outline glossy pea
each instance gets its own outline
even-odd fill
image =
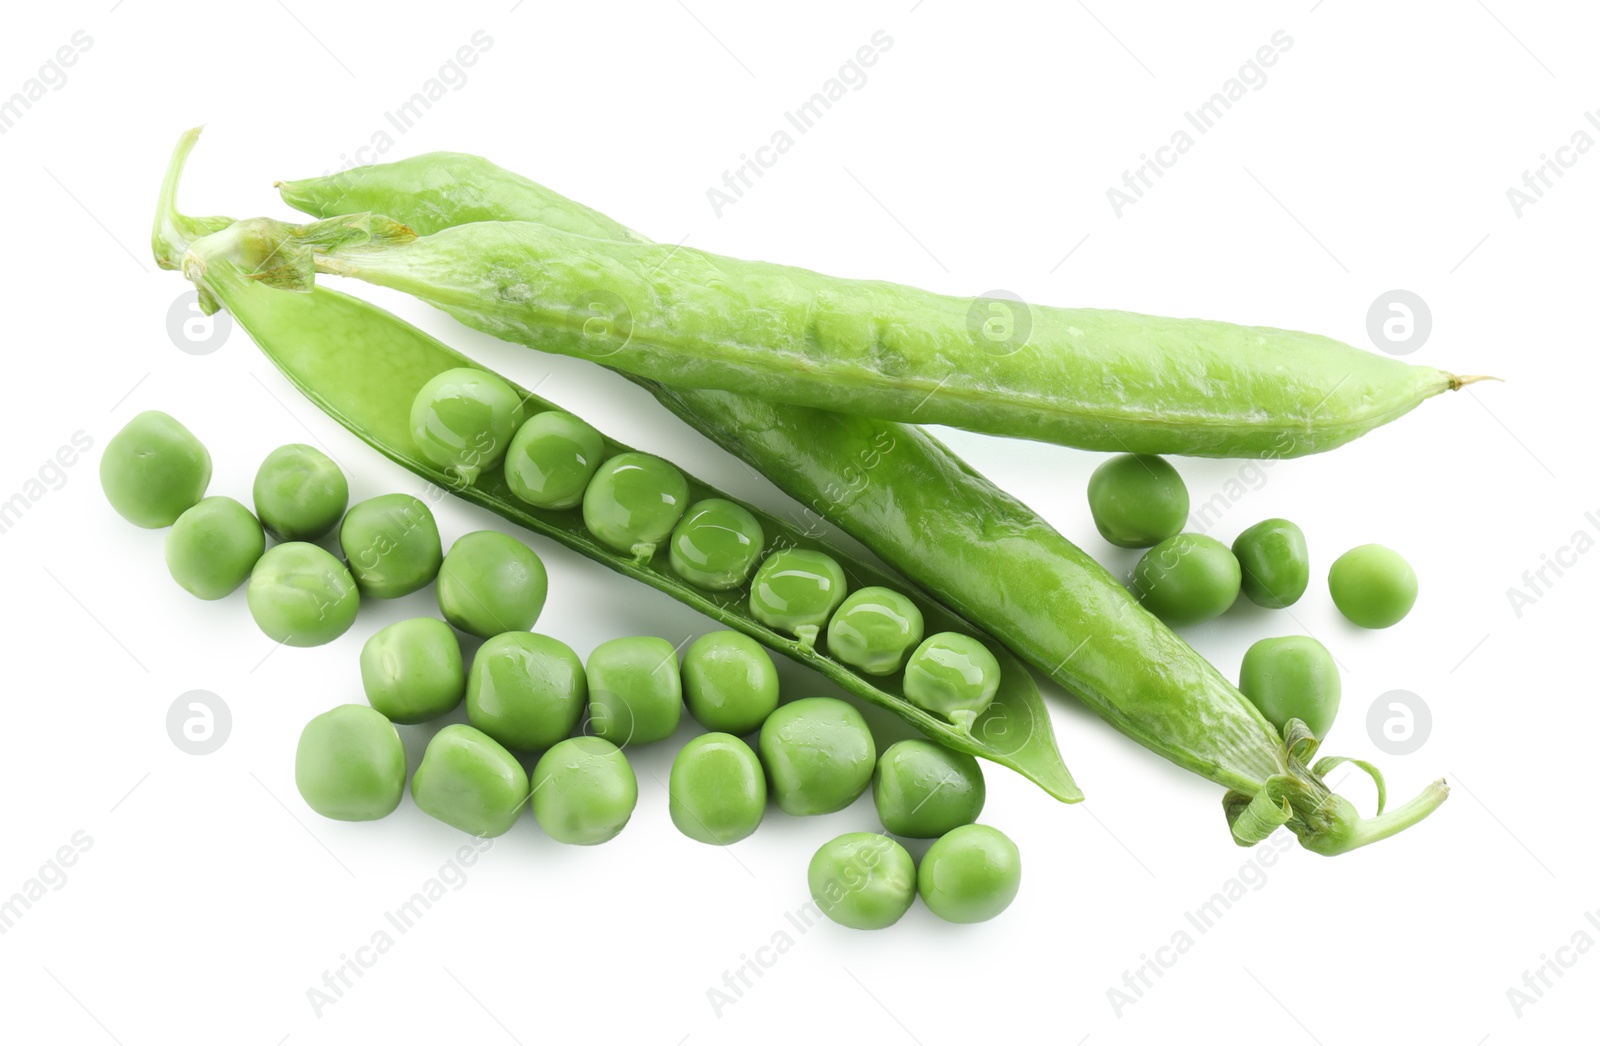
[[[583,662],[568,645],[550,636],[527,632],[507,632],[487,640],[475,655],[468,678],[466,696],[467,717],[472,724],[511,749],[542,750],[567,737],[581,717],[587,695]]]
[[[679,725],[683,703],[681,679],[676,651],[671,643],[658,637],[624,637],[602,643],[592,651],[586,663],[589,691],[591,726],[594,735],[622,746],[652,743],[673,735]]]
[[[1241,583],[1240,565],[1230,549],[1215,539],[1202,535],[1185,533],[1166,539],[1147,551],[1135,565],[1133,589],[1141,604],[1169,626],[1193,625],[1217,617],[1233,605],[1239,594]]]
[[[346,821],[374,820],[389,815],[398,805],[405,789],[406,759],[403,744],[393,724],[376,709],[348,703],[316,716],[303,728],[295,752],[295,785],[308,806],[323,816]]]
[[[290,444],[275,449],[263,460],[254,480],[253,495],[256,511],[266,531],[280,541],[316,541],[328,533],[338,522],[348,503],[348,483],[340,467],[320,450],[303,444]]]
[[[1300,719],[1315,738],[1323,739],[1334,721],[1340,704],[1341,682],[1338,668],[1332,656],[1320,642],[1308,636],[1291,636],[1259,640],[1248,649],[1241,664],[1239,689],[1280,733],[1290,719]]]
[[[559,842],[578,845],[595,845],[613,839],[628,823],[637,803],[637,779],[626,757],[617,746],[602,738],[585,736],[564,740],[551,747],[536,763],[532,780],[532,807],[538,823],[551,838]]]
[[[234,591],[246,580],[265,549],[265,537],[259,521],[239,501],[223,496],[213,496],[202,500],[179,516],[165,539],[165,557],[171,575],[185,590],[202,599],[219,599]]]
[[[837,698],[816,697],[797,700],[776,709],[762,725],[758,745],[761,761],[768,774],[770,791],[780,809],[791,815],[828,814],[847,807],[867,789],[875,764],[876,746],[864,718],[853,706]]]
[[[929,909],[942,919],[957,923],[975,923],[992,919],[1009,907],[1019,890],[1021,875],[1020,855],[1016,846],[1005,834],[990,826],[972,824],[953,829],[933,843],[924,856],[918,872],[918,892]]]
[[[752,513],[733,502],[718,497],[700,501],[691,506],[673,532],[669,546],[670,563],[678,575],[696,586],[714,591],[721,591],[741,586],[749,576],[761,552],[765,539],[762,527]]]
[[[466,684],[459,641],[450,626],[437,618],[422,617],[398,621],[379,630],[364,644],[360,657],[360,672],[365,693],[371,706],[396,723],[411,724],[425,722],[449,713],[461,703]]]
[[[455,368],[440,373],[423,385],[413,401],[409,416],[411,435],[417,451],[428,461],[468,485],[475,483],[479,474],[497,467],[524,418],[522,397],[497,375],[473,368]]]
[[[567,509],[581,504],[587,486],[600,464],[604,453],[604,439],[597,430],[572,414],[557,410],[547,410],[534,415],[518,429],[507,450],[504,467],[507,484],[518,498],[536,507],[547,509]]]
[[[878,833],[856,832],[839,836],[820,847],[809,863],[807,877],[809,890],[819,909],[833,921],[847,927],[867,930],[887,928],[899,920],[915,900],[917,889],[917,874],[914,861],[902,845]]]
[[[969,733],[978,715],[988,708],[999,689],[1001,670],[997,659],[981,642],[970,636],[952,631],[933,635],[922,641],[907,661],[903,681],[904,695],[921,709],[942,716]]]
[[[750,836],[762,822],[767,800],[767,790],[763,769],[755,753],[743,740],[728,733],[712,732],[693,738],[682,747],[673,761],[668,784],[670,818],[682,833],[692,839],[714,845],[728,845]]]
[[[920,610],[904,595],[882,586],[870,586],[850,593],[829,621],[827,632],[827,650],[831,657],[873,675],[889,675],[899,670],[912,650],[923,638],[924,621]]]
[[[136,416],[107,442],[99,467],[100,482],[109,503],[123,518],[140,527],[154,529],[169,526],[203,498],[213,471],[209,452],[191,432],[170,415],[152,409]]]
[[[396,493],[372,498],[352,506],[340,526],[340,545],[350,569],[363,596],[374,598],[394,598],[417,591],[435,579],[442,562],[442,543],[433,514],[421,500],[409,495]]]
[[[1418,592],[1417,577],[1409,563],[1397,553],[1383,545],[1369,544],[1352,549],[1340,556],[1330,567],[1329,586],[1334,603],[1345,617],[1358,626],[1373,629],[1387,628],[1404,619],[1415,604]]]
[[[752,616],[769,627],[796,635],[806,647],[813,647],[820,631],[846,597],[847,579],[839,562],[825,553],[807,549],[789,548],[774,552],[761,563],[752,582],[749,604]]]
[[[286,645],[300,647],[322,645],[340,636],[353,624],[360,603],[356,582],[345,565],[321,547],[306,542],[289,542],[268,549],[252,569],[247,588],[247,602],[255,622],[268,637]]]
[[[872,780],[873,801],[884,829],[897,835],[915,838],[937,838],[959,826],[975,822],[986,802],[986,785],[977,759],[925,739],[908,739],[894,743],[879,756]]]
[[[631,554],[640,561],[649,560],[659,544],[671,534],[688,502],[688,486],[683,474],[672,465],[657,457],[637,452],[627,452],[610,458],[602,464],[585,491],[582,504],[585,526],[602,542],[614,550]]]
[[[514,756],[491,737],[464,723],[445,726],[430,740],[411,782],[412,798],[420,810],[445,823],[476,836],[490,837],[504,834],[514,824],[529,796],[529,777]]]
[[[1232,550],[1241,568],[1241,590],[1246,597],[1258,605],[1269,608],[1287,607],[1299,600],[1308,586],[1310,574],[1309,556],[1304,534],[1296,524],[1281,518],[1266,519],[1246,529],[1234,541]]]
[[[542,561],[526,544],[500,532],[485,530],[465,534],[455,542],[441,564],[437,579],[437,601],[446,620],[463,631],[486,638],[508,631],[526,631],[533,626],[543,608],[548,590],[548,577]]]
[[[1126,548],[1147,548],[1179,533],[1187,519],[1190,501],[1186,486],[1174,467],[1161,457],[1147,454],[1123,454],[1111,458],[1096,468],[1088,483],[1088,500],[1097,531],[1111,544]]]
[[[746,734],[758,729],[779,703],[779,678],[771,657],[759,643],[744,634],[730,630],[721,630],[701,636],[684,653],[681,673],[685,702],[691,715],[706,729],[736,734]]]

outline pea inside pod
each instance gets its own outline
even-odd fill
[[[752,582],[749,606],[752,616],[764,625],[795,635],[808,648],[814,647],[821,630],[846,596],[847,579],[839,562],[825,553],[809,549],[789,548],[774,552],[763,561]]]
[[[506,453],[504,467],[507,484],[518,498],[536,507],[548,509],[566,509],[581,504],[585,489],[601,463],[604,453],[604,438],[593,427],[570,413],[558,410],[545,410],[528,419],[514,436]]]
[[[687,503],[688,486],[681,472],[660,458],[636,452],[627,452],[613,457],[602,464],[583,495],[584,523],[596,537],[615,550],[631,554],[640,562],[650,560],[659,544],[671,534]]]
[[[732,589],[743,584],[756,564],[764,542],[763,529],[752,513],[729,500],[714,498],[700,501],[691,506],[673,532],[669,548],[671,565],[678,575],[691,583],[713,591]]]
[[[981,643],[972,637],[952,632],[943,632],[927,638],[917,648],[907,662],[903,683],[905,695],[921,708],[942,715],[960,728],[969,732],[976,719],[992,702],[1000,686],[1000,666],[994,655]]]
[[[480,473],[497,467],[524,418],[522,397],[497,375],[474,368],[459,367],[440,372],[419,390],[410,409],[410,429],[415,448],[426,460],[458,478],[464,485],[472,485]]]
[[[882,586],[869,586],[850,594],[829,621],[827,635],[828,653],[837,659],[872,675],[888,675],[898,671],[905,662],[907,655],[923,638],[924,621],[920,610],[904,595]]]

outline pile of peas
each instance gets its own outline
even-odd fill
[[[1106,460],[1091,476],[1087,496],[1096,527],[1105,540],[1118,547],[1146,549],[1133,570],[1132,589],[1143,606],[1173,628],[1213,620],[1234,605],[1241,593],[1258,606],[1278,609],[1297,603],[1309,587],[1310,563],[1304,532],[1294,522],[1279,518],[1266,519],[1241,532],[1230,547],[1206,535],[1181,532],[1189,514],[1189,495],[1182,479],[1170,463],[1155,455],[1125,454]],[[1291,717],[1301,719],[1314,736],[1322,739],[1334,720],[1340,701],[1340,677],[1331,653],[1312,636],[1291,636],[1261,640],[1249,648],[1242,663],[1239,688],[1280,732]],[[1411,611],[1417,596],[1417,579],[1410,565],[1395,551],[1371,543],[1346,552],[1332,563],[1327,581],[1334,604],[1349,621],[1364,628],[1379,629],[1395,625]]]

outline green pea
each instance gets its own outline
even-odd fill
[[[959,826],[975,822],[986,801],[986,785],[977,759],[925,739],[906,739],[893,744],[880,755],[872,779],[873,800],[883,827],[894,834],[915,838],[936,838]]]
[[[602,461],[605,440],[597,430],[572,414],[557,410],[546,410],[528,419],[514,435],[506,455],[504,467],[507,484],[519,499],[542,509],[565,509],[575,507],[582,502],[585,489]]]
[[[1000,686],[1001,672],[998,661],[989,649],[973,637],[953,632],[942,632],[926,638],[907,661],[903,684],[904,695],[918,707],[946,718],[968,733],[976,719],[992,702]]]
[[[369,703],[395,723],[409,724],[425,722],[449,713],[460,704],[466,687],[460,643],[450,626],[437,618],[420,617],[396,622],[378,631],[364,644],[360,657],[361,678]]]
[[[771,793],[780,809],[791,815],[829,814],[847,807],[865,791],[871,779],[876,757],[875,743],[863,717],[853,706],[836,698],[816,697],[797,700],[776,709],[762,725],[758,744],[761,760],[768,774]]]
[[[513,826],[529,796],[529,778],[520,763],[503,746],[476,728],[462,724],[446,725],[430,740],[410,785],[416,807],[438,820],[478,837],[501,836]]]
[[[918,892],[929,909],[942,919],[957,923],[976,923],[994,918],[1010,905],[1019,890],[1021,874],[1020,856],[1017,847],[1003,832],[986,825],[970,824],[953,829],[933,843],[924,856],[918,872]]]
[[[827,652],[835,659],[873,675],[888,675],[897,672],[905,662],[907,654],[923,639],[924,622],[920,611],[906,596],[885,587],[871,586],[850,593],[827,624]]]
[[[885,928],[898,922],[916,898],[917,874],[913,859],[901,844],[878,833],[857,832],[842,835],[824,844],[813,857],[808,868],[808,887],[819,909],[833,921],[850,928],[871,930]]]
[[[523,397],[499,376],[473,368],[456,368],[441,372],[423,386],[414,399],[408,420],[415,447],[423,458],[465,484],[471,486],[482,472],[491,470],[499,464],[524,417]]]
[[[360,603],[354,579],[345,565],[321,547],[303,542],[289,542],[269,548],[257,562],[250,575],[246,598],[253,617],[263,632],[277,642],[298,647],[323,645],[343,634],[354,621]]]
[[[297,788],[309,807],[322,816],[350,822],[380,819],[397,809],[405,789],[406,759],[403,744],[393,724],[379,712],[367,706],[348,703],[314,717],[302,730],[295,753],[295,777]]]
[[[752,616],[769,627],[796,635],[807,648],[813,647],[822,627],[827,623],[846,595],[847,581],[842,567],[834,558],[822,552],[789,547],[773,553],[764,560],[756,573],[751,586],[750,605]]]
[[[647,744],[672,736],[680,722],[682,706],[682,687],[676,650],[667,640],[656,637],[626,637],[603,642],[590,653],[587,663],[591,724],[594,734],[620,746]]]
[[[1280,517],[1260,522],[1242,532],[1233,543],[1232,550],[1241,567],[1241,588],[1244,595],[1259,606],[1282,609],[1293,604],[1307,591],[1310,573],[1309,555],[1303,531],[1295,524]]]
[[[690,839],[714,845],[728,845],[750,836],[763,820],[767,797],[766,781],[758,757],[744,741],[728,733],[711,732],[692,739],[683,746],[675,758],[669,776],[669,812],[674,824]]]
[[[99,467],[100,480],[109,503],[123,518],[140,527],[155,529],[172,525],[177,518],[203,498],[213,471],[209,452],[191,432],[170,415],[154,410],[140,413],[107,442]]]
[[[257,514],[267,532],[280,541],[314,541],[326,535],[338,522],[348,503],[348,483],[338,465],[316,448],[301,444],[291,444],[277,448],[268,455],[258,470],[253,487],[253,497]]]
[[[1190,501],[1186,486],[1174,467],[1161,457],[1147,454],[1122,454],[1109,459],[1096,468],[1088,484],[1088,501],[1096,527],[1104,539],[1114,545],[1126,548],[1147,548],[1179,533],[1187,519]]]
[[[1291,718],[1301,720],[1314,737],[1324,739],[1338,712],[1341,694],[1340,674],[1333,657],[1321,643],[1307,635],[1259,640],[1248,649],[1241,664],[1239,689],[1280,732]]]
[[[248,577],[265,549],[265,539],[260,523],[239,501],[223,496],[213,496],[202,500],[179,516],[165,539],[165,557],[171,575],[185,590],[202,599],[220,599],[237,589]]]
[[[433,514],[421,500],[409,495],[396,493],[367,499],[350,508],[340,527],[340,544],[350,569],[363,595],[372,598],[395,598],[418,590],[435,579],[442,561],[442,544]]]
[[[724,499],[713,498],[700,501],[691,506],[673,532],[669,548],[671,565],[676,573],[691,584],[713,591],[721,591],[742,586],[755,565],[765,541],[763,529],[755,516],[743,507]]]
[[[642,562],[651,558],[659,544],[671,534],[687,503],[689,491],[685,478],[674,466],[654,456],[630,451],[610,458],[601,465],[582,497],[584,525],[603,543],[615,550],[631,554]]]
[[[535,624],[547,598],[548,577],[541,559],[527,545],[499,531],[484,530],[468,533],[457,540],[444,558],[437,577],[437,600],[445,619],[462,631],[485,638],[511,631],[527,631]]]
[[[739,632],[724,630],[704,634],[688,647],[683,657],[682,682],[686,705],[692,716],[706,729],[736,734],[746,734],[758,729],[779,703],[779,682],[776,668],[766,650],[754,640]]]
[[[551,838],[559,842],[578,845],[601,844],[615,837],[627,824],[635,808],[638,794],[636,776],[621,749],[600,737],[583,736],[557,742],[538,760],[533,773],[532,807],[538,823]]]
[[[1228,547],[1207,536],[1185,533],[1166,539],[1147,551],[1135,566],[1133,589],[1141,605],[1170,626],[1192,625],[1217,617],[1236,602],[1241,586],[1241,571],[1238,561]]]
[[[1330,567],[1329,586],[1334,603],[1345,617],[1356,625],[1372,629],[1387,628],[1404,619],[1415,604],[1418,592],[1417,577],[1408,562],[1397,553],[1382,545],[1368,544],[1353,549],[1340,556]]]
[[[579,722],[588,693],[582,661],[569,646],[549,636],[526,632],[507,632],[487,640],[475,655],[467,681],[466,703],[469,722],[513,750],[542,750],[567,737]]]

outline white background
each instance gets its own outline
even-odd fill
[[[11,1041],[246,1044],[395,1041],[704,1043],[872,1038],[879,1042],[1570,1042],[1593,1035],[1600,955],[1567,949],[1600,902],[1592,814],[1593,661],[1600,555],[1583,555],[1518,617],[1506,592],[1583,531],[1600,537],[1594,457],[1594,242],[1600,157],[1584,156],[1519,218],[1505,192],[1585,124],[1596,90],[1593,13],[1576,4],[1446,3],[1148,4],[894,3],[751,5],[704,0],[619,4],[98,3],[16,7],[0,33],[0,98],[19,88],[81,29],[93,43],[0,138],[7,401],[0,498],[23,492],[30,507],[0,538],[6,594],[0,898],[22,889],[77,831],[93,843],[0,938],[0,1009]],[[1242,476],[1247,486],[1211,531],[1224,540],[1267,515],[1300,521],[1316,558],[1313,588],[1289,616],[1244,607],[1186,636],[1229,676],[1252,640],[1309,630],[1344,664],[1344,710],[1325,750],[1376,759],[1400,800],[1444,774],[1455,792],[1433,819],[1393,840],[1334,860],[1291,849],[1262,873],[1228,839],[1216,787],[1145,752],[1046,687],[1063,750],[1089,800],[1069,808],[995,768],[985,817],[1022,847],[1024,889],[1002,919],[968,928],[941,924],[919,904],[891,931],[792,930],[812,850],[836,833],[877,827],[869,799],[828,818],[770,820],[728,853],[687,841],[669,823],[663,785],[675,742],[636,752],[641,804],[627,832],[600,849],[553,845],[527,817],[335,1003],[316,1013],[307,994],[452,856],[464,837],[405,805],[382,823],[335,824],[306,810],[291,780],[294,739],[310,715],[360,697],[356,652],[379,625],[430,610],[431,593],[364,608],[355,629],[324,649],[271,651],[238,594],[214,605],[188,598],[165,573],[161,533],[135,530],[107,508],[94,475],[104,441],[141,409],[174,413],[210,446],[216,492],[245,498],[260,458],[285,441],[324,445],[349,471],[353,498],[421,487],[295,394],[239,331],[205,356],[169,335],[169,310],[188,285],[150,260],[147,233],[160,173],[179,130],[208,121],[182,197],[189,213],[284,214],[271,182],[335,169],[388,128],[391,159],[440,148],[482,153],[667,242],[968,295],[1003,287],[1037,303],[1108,306],[1316,330],[1368,348],[1367,307],[1394,287],[1418,292],[1432,309],[1432,336],[1409,361],[1509,379],[1440,398],[1343,450],[1254,472],[1238,461],[1179,461],[1198,506]],[[490,342],[405,299],[379,296],[386,305],[613,433],[771,508],[785,499],[632,388],[589,365]],[[535,536],[552,578],[544,628],[585,652],[607,637],[653,633],[675,639],[711,626],[679,605]],[[943,432],[968,459],[1118,571],[1132,563],[1093,534],[1082,491],[1098,455]],[[1362,633],[1339,620],[1321,579],[1335,554],[1369,540],[1399,548],[1416,565],[1423,592],[1412,617],[1388,632]],[[1267,77],[1120,219],[1105,194],[1281,28],[1294,40]],[[705,194],[881,28],[894,41],[867,76],[720,218]],[[232,734],[213,755],[185,754],[167,736],[168,707],[193,688],[215,692],[232,712]],[[1367,733],[1368,707],[1395,688],[1414,692],[1432,713],[1432,735],[1411,755],[1385,756]],[[493,43],[465,78],[403,135],[385,120],[481,29]],[[1107,991],[1186,928],[1196,942],[1134,1005],[1114,1009]],[[794,942],[720,1015],[706,993],[786,929]],[[1257,885],[1204,935],[1184,919],[1244,868]],[[1515,1008],[1506,992],[1549,957],[1571,963],[1535,1003]],[[454,503],[439,514],[446,540],[499,520]],[[784,665],[787,696],[831,692],[819,678]],[[45,466],[80,431],[94,447],[67,469]],[[1344,790],[1367,810],[1373,791],[1356,775]]]

